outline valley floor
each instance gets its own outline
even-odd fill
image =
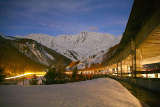
[[[125,88],[118,82],[112,79],[108,78],[104,78],[102,79],[98,79],[86,81],[72,83],[55,85],[47,85],[27,86],[6,85],[4,85],[0,86],[0,103],[1,107],[141,107],[141,105],[139,101]]]

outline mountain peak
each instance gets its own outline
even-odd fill
[[[99,33],[95,32],[88,32],[84,31],[86,32],[80,32],[79,34],[73,35],[64,35],[54,36],[39,34],[31,34],[23,38],[27,38],[35,40],[44,45],[52,49],[73,60],[80,60],[84,58],[86,58],[90,56],[94,55],[103,50],[106,50],[112,46],[118,43],[120,39],[120,38],[114,36],[110,34]]]

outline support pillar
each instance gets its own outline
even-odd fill
[[[117,64],[117,68],[116,72],[117,70],[117,76],[118,74],[118,69],[119,71],[118,66],[118,62]]]
[[[121,72],[121,78],[122,76],[122,69],[123,71],[122,65],[122,61],[120,62]]]
[[[136,77],[136,47],[135,40],[132,39],[131,43],[132,51],[132,71],[133,77],[137,78]]]

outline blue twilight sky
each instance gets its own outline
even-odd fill
[[[84,31],[90,31],[108,33],[118,36],[118,35],[122,35],[125,29],[132,6],[133,2],[133,0],[0,0],[0,33],[2,33],[8,35],[25,35],[33,33],[40,33],[52,35],[67,34],[73,34],[78,33]]]

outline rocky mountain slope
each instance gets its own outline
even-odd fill
[[[16,36],[22,38],[27,38],[32,39],[46,46],[51,49],[52,49],[61,54],[75,61],[76,60],[84,60],[92,56],[94,56],[101,52],[102,53],[107,51],[107,49],[114,45],[118,43],[120,39],[120,37],[116,37],[112,35],[108,34],[99,33],[93,32],[81,32],[80,34],[72,35],[66,35],[52,36],[41,34],[32,34],[24,36]]]
[[[29,39],[18,38],[5,36],[0,36],[0,67],[4,69],[10,73],[14,73],[15,71],[19,71],[21,72],[25,70],[32,70],[34,71],[43,70],[48,67],[57,64],[57,62],[58,62],[64,65],[68,65],[71,61],[71,60],[64,56],[60,54],[55,51],[48,48],[33,40]],[[12,72],[9,72],[10,71]]]

